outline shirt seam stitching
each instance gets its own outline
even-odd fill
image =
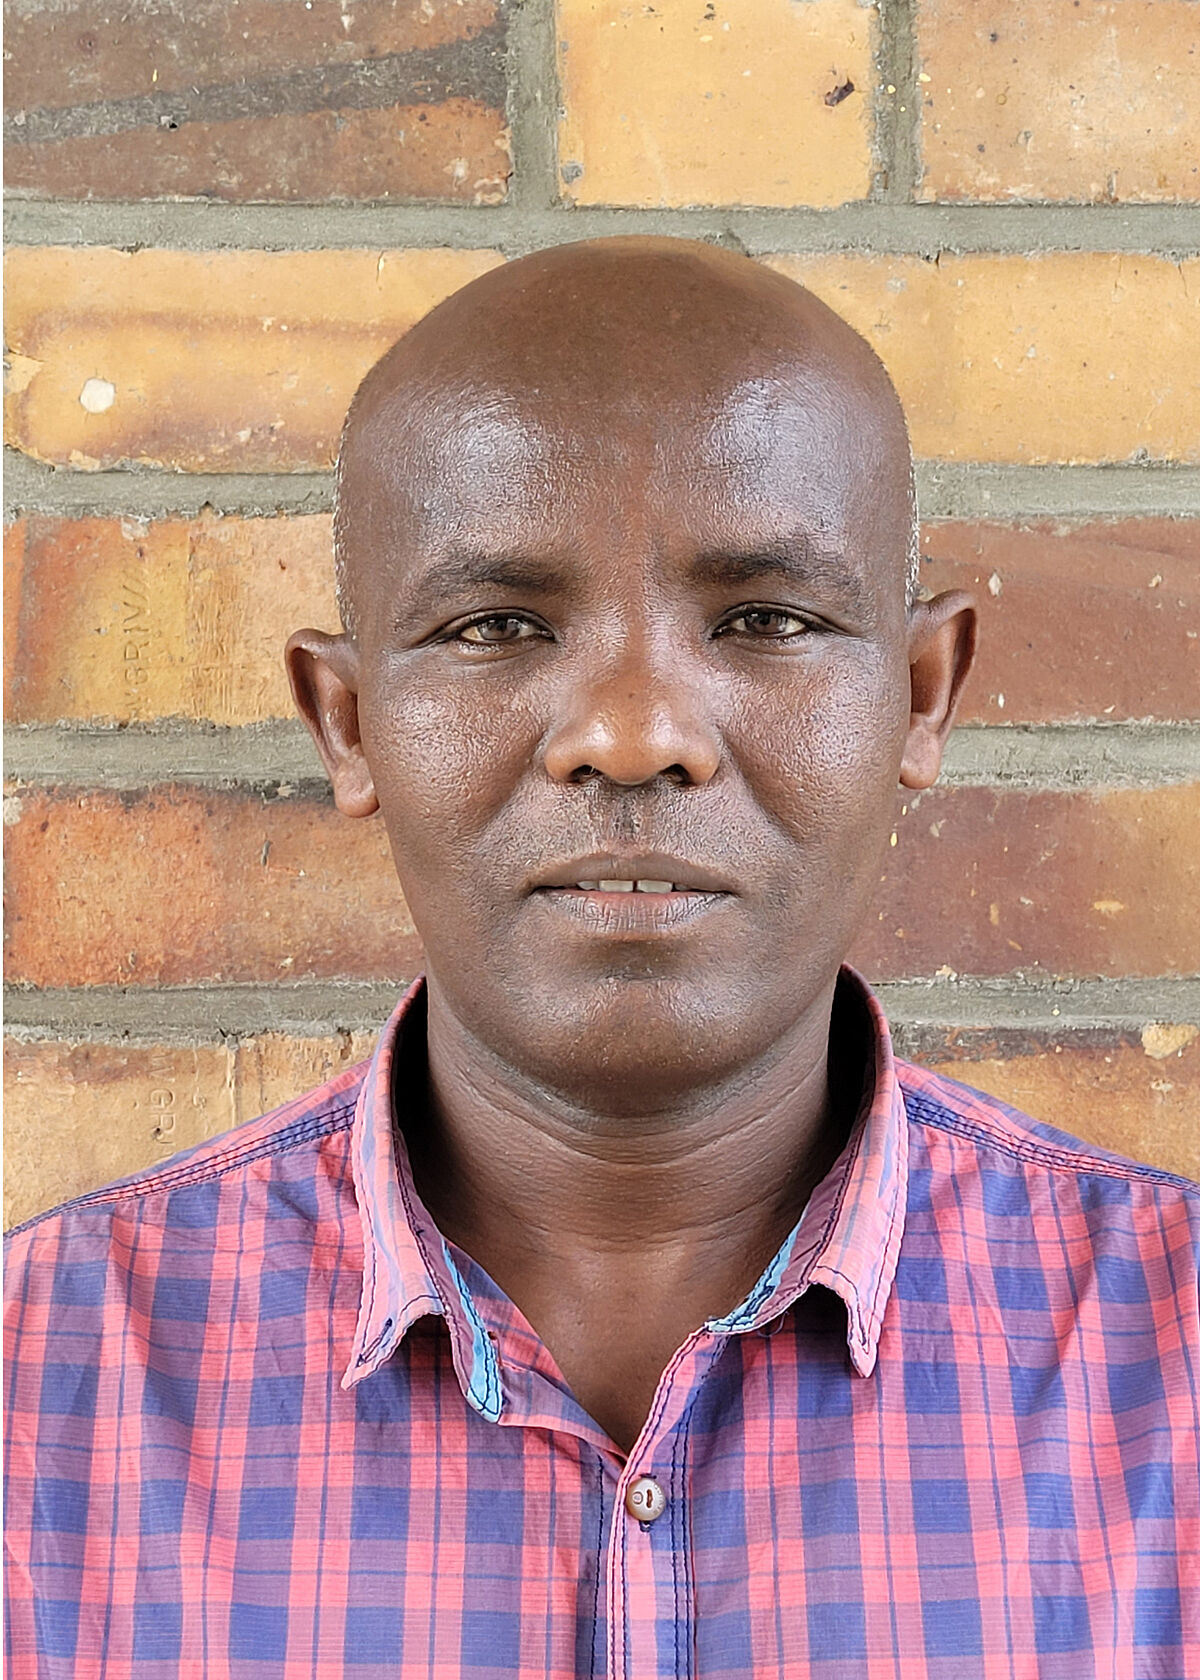
[[[193,1184],[211,1181],[255,1160],[274,1155],[280,1155],[322,1136],[346,1129],[355,1109],[354,1104],[295,1124],[283,1133],[252,1145],[221,1152],[205,1164],[155,1172],[139,1180],[114,1187],[105,1187],[69,1200],[30,1218],[5,1233],[6,1238],[13,1238],[58,1215],[112,1204],[128,1198],[143,1199],[161,1190],[169,1191]]]
[[[1111,1178],[1171,1185],[1196,1195],[1198,1187],[1186,1178],[1163,1169],[1136,1163],[1122,1164],[1084,1153],[1071,1152],[1033,1138],[1020,1140],[993,1128],[986,1122],[956,1115],[938,1105],[934,1114],[925,1111],[933,1105],[933,1100],[915,1092],[904,1091],[906,1107],[910,1102],[918,1112],[910,1114],[910,1122],[958,1134],[975,1141],[987,1144],[1018,1159],[1040,1163],[1052,1169],[1076,1175],[1092,1172]]]

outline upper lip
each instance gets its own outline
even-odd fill
[[[583,856],[548,866],[530,881],[529,891],[545,888],[576,886],[580,881],[637,880],[669,881],[677,889],[729,894],[735,890],[727,877],[696,862],[665,854],[651,853],[622,854],[614,851]]]

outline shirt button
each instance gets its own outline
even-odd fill
[[[628,1514],[642,1523],[651,1523],[661,1516],[667,1505],[667,1498],[661,1486],[651,1477],[643,1476],[634,1480],[627,1489],[624,1502]]]

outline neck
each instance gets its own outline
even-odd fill
[[[405,1129],[416,1186],[442,1233],[482,1265],[539,1331],[579,1397],[619,1442],[630,1444],[665,1362],[692,1329],[735,1308],[779,1247],[843,1142],[862,1084],[852,1079],[853,1097],[831,1085],[829,1043],[832,986],[760,1065],[741,1068],[720,1086],[679,1092],[672,1102],[637,1118],[601,1114],[531,1082],[484,1047],[452,1014],[433,980],[429,986],[427,1099],[425,1112]],[[629,1366],[615,1389],[613,1373],[622,1355]],[[610,1375],[602,1379],[592,1363],[604,1363]]]

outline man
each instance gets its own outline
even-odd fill
[[[354,402],[341,448],[336,534],[345,634],[297,633],[287,651],[294,691],[347,817],[382,814],[428,967],[387,1025],[373,1060],[262,1120],[36,1221],[13,1243],[9,1445],[13,1674],[133,1676],[924,1676],[1199,1675],[1195,1199],[1185,1182],[1077,1143],[964,1088],[895,1062],[879,1005],[842,960],[871,903],[898,791],[932,784],[973,647],[974,614],[964,595],[916,598],[913,484],[904,420],[886,375],[863,341],[807,292],[740,257],[683,242],[618,239],[543,252],[483,277],[436,309],[372,371]]]

